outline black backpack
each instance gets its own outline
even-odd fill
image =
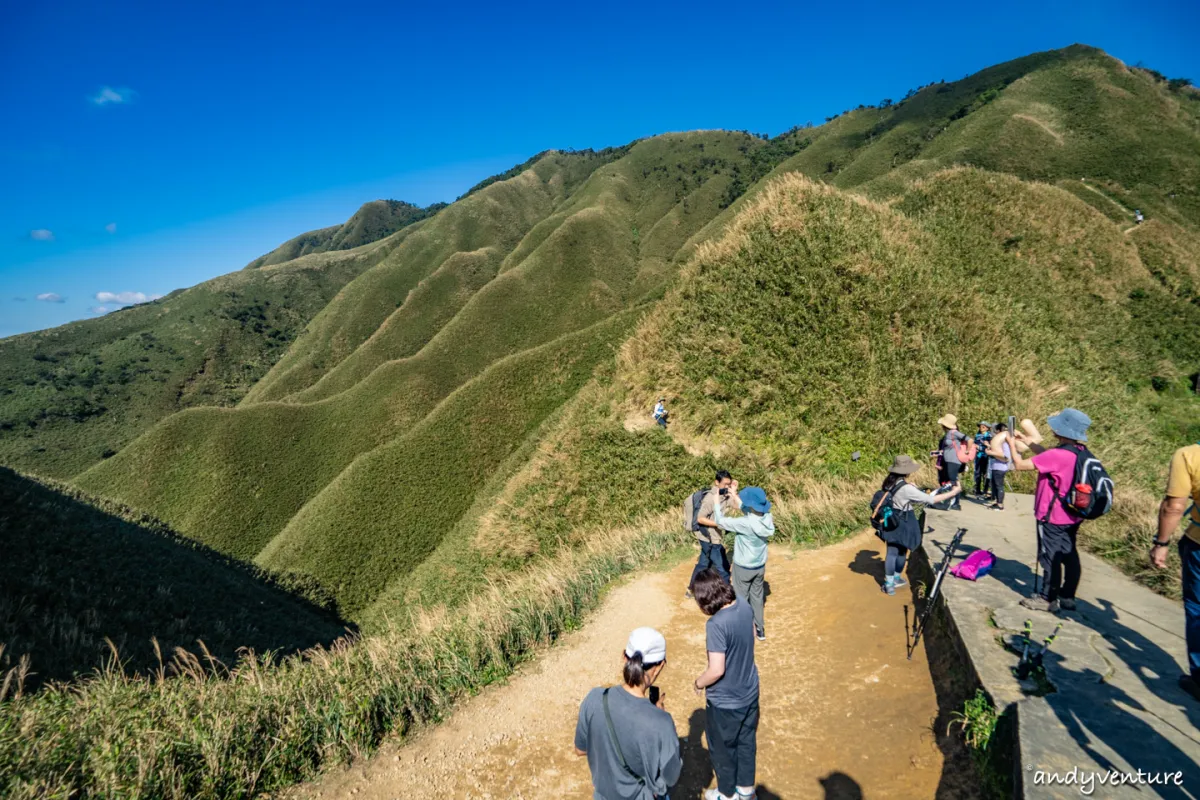
[[[896,486],[891,489],[877,491],[872,498],[870,506],[871,510],[870,523],[880,537],[885,533],[895,531],[900,525],[904,515],[909,512],[903,512],[896,509],[893,503]]]
[[[1049,477],[1054,494],[1047,512],[1047,519],[1055,501],[1059,502],[1068,513],[1083,520],[1095,520],[1112,510],[1114,495],[1113,481],[1097,457],[1082,445],[1070,445],[1064,444],[1063,447],[1075,453],[1076,459],[1073,482],[1064,492],[1061,487],[1055,486],[1053,476]]]

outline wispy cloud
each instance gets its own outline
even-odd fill
[[[96,300],[105,305],[122,306],[143,303],[161,298],[163,296],[156,294],[148,295],[142,292],[127,291],[114,293],[101,291],[94,296]]]
[[[105,231],[111,234],[115,233],[117,229],[117,224],[114,222],[110,222],[104,226]]]
[[[37,241],[54,241],[54,236],[53,232],[47,229],[32,229],[29,234],[30,238]]]
[[[110,310],[108,307],[101,305],[89,308],[89,311],[94,314],[101,315],[106,313]]]
[[[51,292],[39,294],[35,297],[39,301],[54,303],[61,303],[65,302],[65,298],[56,293]]]
[[[119,105],[132,103],[136,98],[137,94],[134,90],[124,87],[115,88],[108,86],[103,86],[98,92],[89,98],[90,102],[96,106]]]

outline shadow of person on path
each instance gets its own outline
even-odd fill
[[[755,790],[755,796],[756,800],[782,800],[782,796],[774,792],[764,785],[758,784]]]
[[[853,561],[848,564],[848,568],[854,573],[871,576],[876,580],[877,584],[882,585],[885,577],[885,565],[883,559],[878,551],[863,549],[858,552]]]
[[[824,800],[861,800],[864,796],[860,785],[848,775],[839,771],[835,771],[818,780],[824,791]]]
[[[705,729],[706,717],[705,709],[695,709],[689,719],[689,727],[686,737],[680,737],[681,756],[683,765],[680,779],[670,793],[673,800],[697,800],[713,780],[713,771],[709,754],[704,745],[702,737]]]

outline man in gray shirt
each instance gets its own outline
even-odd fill
[[[656,705],[646,698],[666,661],[666,643],[661,634],[650,628],[639,628],[632,633],[624,653],[623,683],[615,687],[591,689],[580,706],[574,744],[576,753],[587,757],[592,776],[595,800],[649,800],[666,797],[669,790],[679,779],[681,771],[680,745],[672,717],[663,709],[661,696]]]

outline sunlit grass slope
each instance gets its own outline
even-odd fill
[[[549,156],[518,176],[492,184],[428,220],[396,234],[403,239],[380,264],[349,285],[313,323],[297,351],[319,330],[327,330],[325,342],[338,341],[337,326],[368,327],[361,300],[386,283],[414,285],[399,309],[375,321],[380,327],[324,378],[282,402],[244,402],[237,410],[199,409],[168,419],[124,452],[78,479],[81,485],[156,513],[187,534],[240,558],[254,558],[312,498],[360,456],[405,435],[451,393],[500,360],[596,325],[662,292],[687,251],[684,243],[727,205],[733,163],[749,164],[750,154],[767,145],[745,134],[715,132],[665,136],[640,142],[612,161],[583,156],[585,162],[600,161],[589,176],[517,241],[484,246],[468,237],[457,251],[445,242],[479,220],[470,203],[510,214],[513,206],[497,200],[513,193],[533,196],[532,205],[553,200],[546,186],[568,186],[555,159],[569,156]],[[287,536],[290,563],[308,564],[344,600],[360,605],[368,599],[355,585],[355,577],[334,572],[340,562],[298,553],[298,548],[325,549],[312,535],[293,533]],[[512,448],[528,434],[528,425],[495,428],[480,448]],[[314,375],[318,361],[309,358],[290,370],[284,360],[275,392],[297,374]],[[439,262],[421,252],[401,257],[427,237],[449,254]],[[514,384],[490,399],[498,406],[520,402],[520,387]],[[338,524],[365,528],[369,507]],[[461,217],[467,221],[443,234],[433,235]],[[530,399],[537,421],[548,411]],[[437,540],[445,528],[423,532]],[[537,368],[554,371],[552,361]],[[320,346],[326,357],[337,350]]]
[[[0,340],[0,463],[49,476],[67,478],[116,452],[159,420],[179,410],[196,406],[228,406],[237,403],[280,357],[304,327],[344,285],[373,264],[377,256],[370,246],[360,250],[308,256],[281,266],[232,273],[171,294],[162,299],[60,327]]]
[[[307,254],[351,249],[379,240],[411,224],[434,214],[445,207],[446,203],[439,203],[423,208],[405,202],[393,200],[377,200],[364,204],[346,223],[305,233],[286,242],[274,250],[252,261],[246,268],[251,269],[283,263]]]

